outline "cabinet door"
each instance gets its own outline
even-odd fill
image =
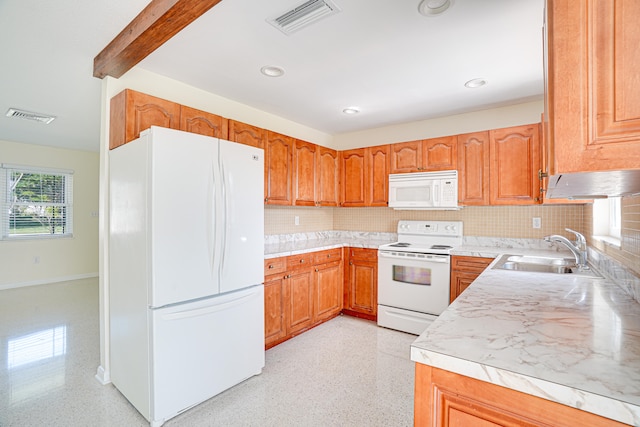
[[[361,207],[366,205],[366,182],[365,178],[366,174],[366,162],[365,149],[356,149],[341,151],[341,165],[340,169],[341,177],[341,206],[348,207]]]
[[[347,284],[345,308],[355,314],[359,314],[371,320],[376,320],[377,312],[377,261],[371,261],[377,257],[375,250],[359,249],[361,250],[350,248],[349,253],[348,278]]]
[[[314,272],[312,269],[294,271],[287,276],[288,304],[286,309],[287,325],[287,335],[294,334],[310,327],[313,323],[314,318],[313,314]]]
[[[540,203],[540,181],[538,177],[538,172],[541,168],[540,157],[539,124],[532,124],[507,128],[490,130],[490,156],[491,160],[490,175],[490,205],[512,205],[535,204]]]
[[[285,338],[287,334],[286,327],[285,310],[287,298],[284,275],[273,275],[265,278],[264,289],[265,323],[265,348],[269,348],[276,344]]]
[[[232,120],[228,120],[228,140],[231,141],[259,148],[265,149],[266,134],[265,130],[248,124]]]
[[[110,100],[110,135],[109,148],[112,149],[138,138],[141,131],[148,129],[152,125],[175,129],[180,129],[180,104],[131,90],[125,89]]]
[[[337,206],[339,198],[339,153],[335,150],[318,146],[318,161],[316,187],[316,203],[320,206]]]
[[[573,427],[578,426],[601,427],[622,427],[627,425],[594,414],[500,386],[422,364],[416,363],[414,414],[414,426],[460,427],[464,426],[483,427],[499,426],[504,427]]]
[[[549,123],[548,141],[550,145],[550,175],[572,172],[637,169],[640,152],[640,81],[637,74],[640,67],[640,3],[636,0],[594,1],[548,0],[547,5],[547,51],[548,55],[547,112]]]
[[[228,121],[226,118],[185,106],[181,106],[180,121],[180,129],[184,131],[195,133],[227,140],[228,138]]]
[[[422,151],[423,141],[421,140],[415,141],[392,144],[390,146],[391,153],[390,162],[390,173],[407,173],[416,172],[422,170]]]
[[[459,205],[489,205],[489,169],[490,165],[489,146],[489,131],[457,135],[458,147],[459,192]]]
[[[464,272],[452,271],[451,273],[450,286],[450,303],[452,303],[466,288],[470,286],[473,281],[479,276],[479,273],[468,273]]]
[[[315,322],[319,322],[335,316],[340,313],[342,306],[342,270],[340,261],[328,264],[320,265],[315,268]]]
[[[388,186],[389,164],[389,145],[369,147],[366,150],[367,161],[366,162],[367,166],[366,177],[368,181],[366,185],[367,189],[366,206],[388,206]]]
[[[426,171],[449,170],[453,170],[457,169],[457,140],[456,136],[447,136],[447,137],[427,139],[423,141],[422,156],[422,169]]]
[[[265,201],[267,204],[280,205],[292,205],[292,180],[293,176],[292,165],[292,159],[294,142],[292,138],[269,131],[268,134],[265,152]]]
[[[316,185],[318,160],[317,145],[306,142],[297,140],[295,142],[295,148],[293,152],[294,172],[294,199],[293,204],[299,206],[316,206]]]

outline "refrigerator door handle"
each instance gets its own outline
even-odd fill
[[[228,214],[227,184],[226,179],[226,173],[223,160],[221,155],[219,161],[220,161],[221,179],[222,183],[221,187],[222,195],[222,225],[222,243],[221,256],[220,279],[221,284],[224,276],[225,263],[225,259],[227,244],[227,233],[229,225],[228,222],[230,218]]]
[[[216,252],[215,248],[216,236],[216,228],[215,226],[217,218],[215,214],[216,184],[215,175],[212,164],[210,171],[210,179],[208,183],[209,187],[207,188],[206,195],[207,200],[206,203],[207,207],[206,220],[206,231],[208,239],[209,258],[210,270],[213,278],[215,275],[215,264]]]
[[[243,304],[248,300],[254,297],[256,293],[252,293],[243,295],[239,297],[222,303],[200,308],[187,310],[171,313],[163,314],[161,317],[162,320],[167,320],[167,321],[184,319],[203,316],[230,309]]]

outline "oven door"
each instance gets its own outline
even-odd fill
[[[446,309],[449,303],[450,275],[450,256],[415,253],[378,251],[378,304],[434,315],[438,315]]]

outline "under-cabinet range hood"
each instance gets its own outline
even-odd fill
[[[587,199],[591,199],[640,194],[640,168],[635,170],[584,172],[576,173],[560,174],[549,177],[547,193],[547,198]]]

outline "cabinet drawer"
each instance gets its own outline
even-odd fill
[[[377,254],[377,249],[355,248],[349,248],[349,259],[355,260],[370,261],[377,262],[378,257]]]
[[[339,261],[342,257],[342,251],[341,247],[336,249],[333,249],[316,252],[313,254],[314,258],[313,263],[317,265],[331,262],[335,261]]]
[[[274,274],[278,274],[284,272],[286,269],[286,257],[279,257],[281,258],[264,259],[264,275],[267,276]]]
[[[297,269],[310,267],[313,263],[313,257],[314,259],[313,253],[306,253],[304,254],[294,255],[287,257],[287,270]]]
[[[451,265],[451,270],[461,270],[466,272],[475,273],[480,273],[495,259],[490,258],[467,256],[452,256]]]

